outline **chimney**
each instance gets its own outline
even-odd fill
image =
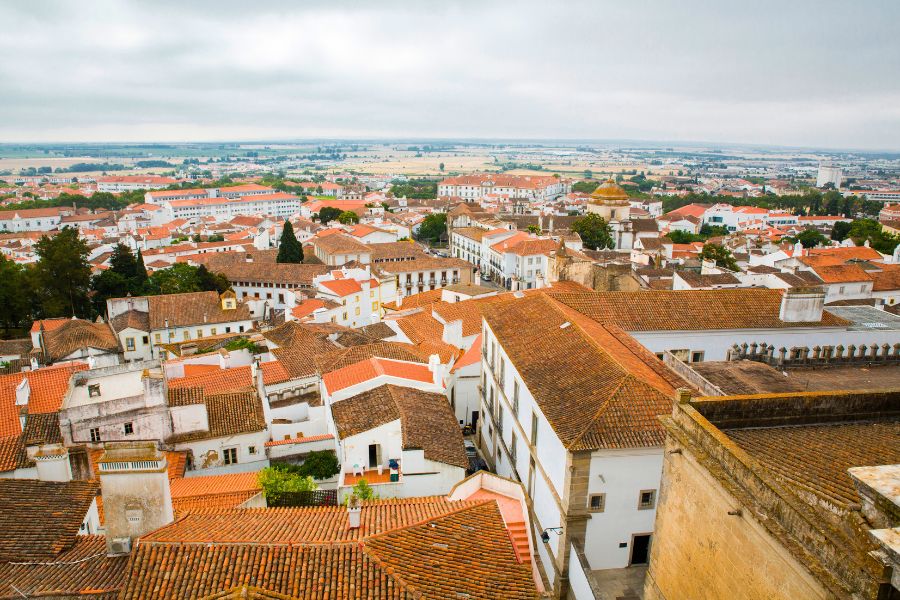
[[[398,295],[396,301],[396,302],[398,309],[402,307],[403,295],[398,293]]]
[[[111,556],[130,553],[133,542],[139,537],[172,522],[174,518],[169,481],[166,455],[157,449],[155,442],[116,442],[105,444],[103,454],[98,462],[106,529],[107,554]]]
[[[72,475],[68,451],[62,444],[49,444],[47,445],[41,445],[33,457],[36,464],[38,479],[42,481],[67,482],[72,480]]]
[[[357,529],[360,527],[361,515],[361,503],[359,499],[355,494],[351,494],[348,498],[347,508],[348,514],[348,529]]]
[[[817,287],[787,289],[783,292],[780,309],[779,319],[784,322],[805,322],[814,323],[821,322],[823,311],[825,295],[824,289]]]
[[[31,396],[30,382],[28,377],[23,377],[22,381],[16,386],[15,391],[16,398],[15,403],[16,406],[27,406]],[[33,369],[37,367],[33,365]]]
[[[439,386],[443,385],[443,366],[440,357],[436,353],[429,356],[428,369],[433,373],[433,381],[434,385]]]
[[[701,275],[716,274],[720,272],[716,267],[715,261],[711,260],[703,260],[701,263]]]

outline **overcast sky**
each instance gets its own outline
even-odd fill
[[[753,0],[503,1],[245,1],[4,0],[0,5],[0,141],[150,141],[284,139],[311,137],[414,137],[628,139],[732,142],[833,148],[900,149],[900,0]]]

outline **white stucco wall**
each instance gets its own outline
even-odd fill
[[[604,512],[591,512],[587,525],[584,548],[586,557],[592,569],[622,568],[628,566],[631,548],[631,535],[653,532],[656,509],[638,509],[640,491],[648,490],[658,490],[662,471],[663,451],[662,447],[619,450],[607,450],[595,452],[591,460],[588,494],[606,493]],[[627,543],[628,547],[620,548],[619,543]]]

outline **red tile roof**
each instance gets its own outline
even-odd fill
[[[168,388],[173,389],[198,387],[203,389],[205,394],[210,395],[245,389],[252,387],[254,384],[250,365],[228,369],[217,369],[211,372],[171,379],[168,380]]]
[[[381,376],[388,376],[422,382],[429,383],[433,382],[433,375],[427,365],[381,358],[370,358],[370,359],[333,371],[324,375],[322,380],[330,394],[342,389],[374,379]]]
[[[15,435],[22,433],[19,418],[19,407],[15,406],[16,396],[16,387],[27,377],[31,389],[27,410],[30,414],[56,412],[60,409],[62,401],[68,388],[70,378],[73,373],[87,369],[87,365],[80,363],[70,363],[59,366],[47,367],[28,372],[0,375],[0,436]]]
[[[306,600],[329,598],[370,598],[405,600],[415,597],[454,600],[462,597],[522,600],[537,597],[530,566],[519,562],[496,502],[446,501],[440,497],[363,503],[360,529],[348,529],[345,507],[328,507],[297,509],[240,509],[191,513],[171,525],[141,538],[133,554],[123,599],[204,597],[243,586],[258,588],[265,598],[284,597]]]

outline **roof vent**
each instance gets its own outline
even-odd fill
[[[560,329],[564,329],[570,326],[571,324],[571,323],[567,321],[565,322],[559,326]]]
[[[448,547],[448,545],[444,543],[432,543],[433,547],[443,549],[447,549]]]

